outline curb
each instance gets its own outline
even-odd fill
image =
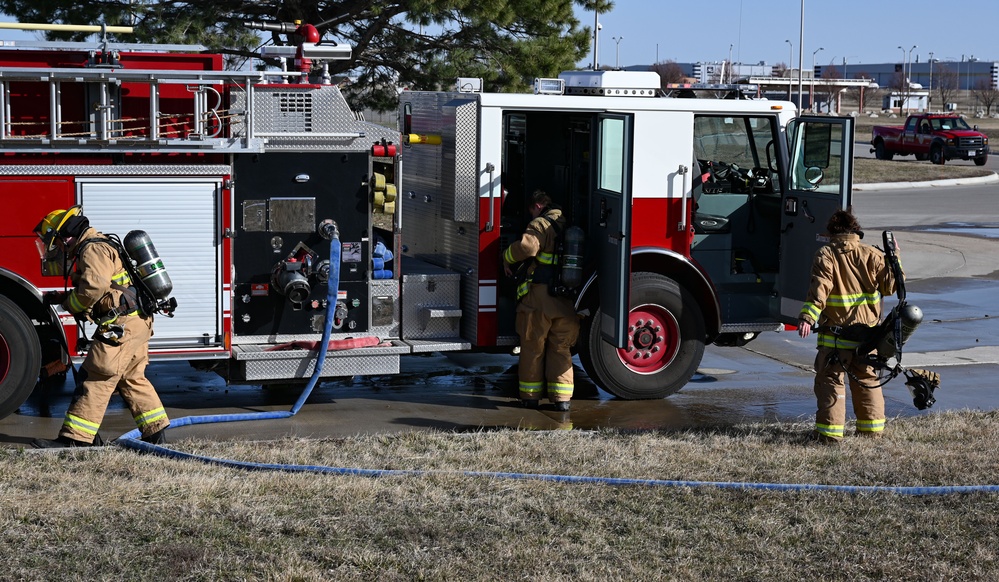
[[[885,183],[853,184],[853,191],[869,191],[914,188],[939,187],[966,185],[976,185],[994,183],[999,182],[999,174],[994,173],[984,176],[949,179],[944,180],[917,182],[893,182]]]

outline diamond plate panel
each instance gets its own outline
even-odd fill
[[[459,308],[461,276],[440,267],[410,259],[404,262],[403,286],[403,313],[402,317],[403,335],[404,339],[450,339],[458,336],[460,317],[451,317]],[[447,317],[431,317],[431,315],[443,315]]]
[[[408,146],[404,151],[403,176],[402,180],[404,191],[402,206],[406,225],[420,225],[406,230],[405,235],[409,249],[407,255],[461,274],[460,306],[463,312],[460,324],[461,338],[476,337],[478,300],[478,252],[477,227],[454,220],[454,211],[446,212],[441,202],[454,192],[454,185],[461,181],[453,175],[461,166],[449,158],[458,157],[457,148],[446,150],[445,145],[461,142],[463,149],[478,148],[477,121],[470,125],[467,120],[458,127],[456,113],[464,116],[464,108],[473,103],[474,96],[465,94],[427,93],[406,93],[402,108],[407,102],[412,105],[412,132],[420,134],[443,135],[444,146]],[[403,337],[408,338],[408,329],[404,315]],[[478,195],[477,188],[472,199],[477,211]],[[478,177],[473,165],[471,176],[477,181]],[[460,157],[471,158],[471,154],[461,153]],[[455,105],[461,99],[467,104]],[[478,163],[476,153],[473,163]]]
[[[0,165],[0,175],[48,175],[99,176],[120,176],[131,175],[154,176],[222,176],[231,174],[231,167],[227,165],[183,165],[179,166],[161,165],[111,165],[105,166],[87,165]]]
[[[358,120],[338,88],[333,85],[306,88],[285,87],[254,87],[251,117],[254,135],[267,137],[266,151],[293,149],[347,151],[367,150],[374,142],[384,140],[394,143],[399,143],[399,130]],[[247,131],[243,116],[233,117],[232,128],[233,136],[244,136]],[[233,99],[233,111],[244,111],[247,107],[247,94],[235,93]]]
[[[276,353],[269,353],[270,359],[236,359],[237,368],[242,380],[250,381],[312,377],[316,362],[315,353],[300,350],[287,352],[288,357],[278,359],[274,357]],[[360,350],[351,350],[339,352],[328,352],[321,373],[321,377],[339,377],[356,375],[399,374],[399,353],[370,353],[380,348],[365,349],[366,354],[359,354]]]
[[[444,192],[449,194],[442,200],[444,215],[458,222],[475,222],[477,218],[478,192],[478,102],[465,99],[455,99],[444,106],[444,115],[453,132],[452,139],[444,142],[445,153]]]

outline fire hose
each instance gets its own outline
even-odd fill
[[[886,493],[921,496],[984,492],[999,492],[999,485],[931,486],[861,486],[821,484],[794,484],[650,479],[505,472],[412,470],[375,469],[288,464],[260,463],[217,458],[183,452],[139,440],[140,431],[136,429],[119,437],[114,443],[125,448],[179,460],[194,460],[218,466],[253,471],[273,471],[371,477],[406,476],[420,476],[458,474],[468,477],[552,482],[575,484],[597,484],[615,486],[627,486],[709,488],[800,492],[805,491],[826,491],[844,493]],[[313,375],[291,410],[232,414],[192,416],[171,420],[170,428],[201,424],[289,418],[297,414],[307,400],[319,379],[328,350],[339,283],[340,244],[331,244],[331,270],[329,282],[326,320]]]

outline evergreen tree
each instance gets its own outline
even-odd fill
[[[354,81],[345,88],[355,106],[387,110],[396,108],[397,89],[440,89],[452,87],[457,76],[482,77],[486,91],[522,91],[537,77],[555,76],[560,71],[570,69],[591,50],[592,28],[582,25],[572,10],[575,5],[591,11],[607,12],[614,6],[611,0],[143,0],[0,0],[0,11],[26,22],[72,24],[98,24],[134,26],[133,35],[108,35],[117,42],[197,43],[228,56],[229,67],[236,68],[253,56],[261,44],[293,44],[289,34],[253,31],[244,26],[245,21],[292,23],[296,21],[316,25],[326,42],[346,43],[354,47],[351,60],[330,62],[330,73],[335,76],[349,75]],[[89,35],[85,33],[47,32],[49,40],[85,40]]]

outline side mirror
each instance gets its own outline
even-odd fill
[[[818,167],[813,166],[805,169],[804,176],[805,180],[812,185],[816,186],[822,182],[824,175],[822,169]]]

